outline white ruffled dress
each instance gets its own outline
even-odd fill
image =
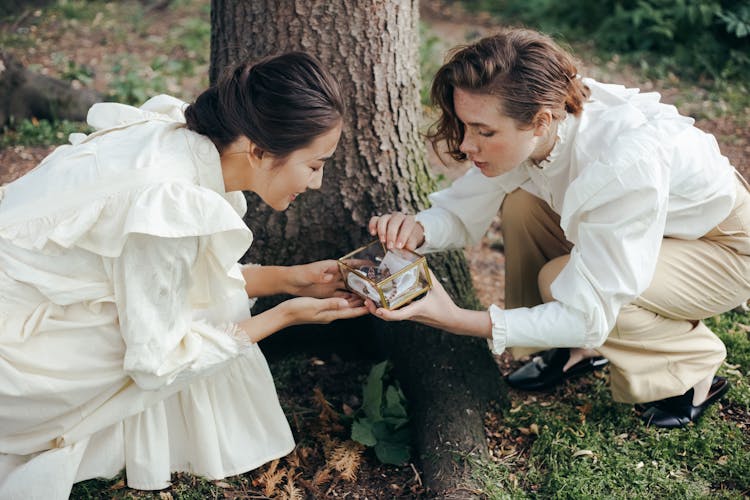
[[[96,477],[112,477],[125,467],[128,486],[140,489],[168,488],[171,472],[183,471],[216,479],[245,472],[290,452],[294,446],[292,434],[278,401],[271,375],[260,349],[237,333],[236,323],[249,317],[250,306],[238,262],[253,240],[242,218],[247,207],[242,192],[225,193],[218,152],[209,140],[184,128],[183,101],[160,95],[138,108],[111,103],[94,105],[88,118],[96,133],[71,137],[73,144],[59,147],[34,170],[0,190],[0,499],[67,499],[74,482]]]

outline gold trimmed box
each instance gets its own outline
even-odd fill
[[[338,264],[345,283],[348,289],[362,297],[371,299],[377,306],[392,310],[403,306],[428,291],[432,285],[425,257],[413,251],[405,249],[388,250],[378,239],[338,259]]]

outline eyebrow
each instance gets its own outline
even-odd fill
[[[470,122],[472,123],[468,123],[464,124],[467,125],[475,127],[484,127],[491,128],[490,126],[484,123],[478,122]]]

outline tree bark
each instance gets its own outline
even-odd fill
[[[85,121],[87,112],[91,105],[102,100],[102,96],[93,90],[85,89],[75,89],[67,82],[31,72],[24,67],[17,59],[10,54],[0,50],[0,126],[7,124],[12,119],[16,121],[33,117],[40,119],[66,119],[76,121]]]
[[[292,50],[304,50],[316,56],[340,82],[347,107],[342,137],[334,159],[327,165],[321,190],[304,194],[286,212],[273,212],[253,195],[249,196],[247,221],[256,238],[246,259],[263,264],[288,264],[341,256],[371,240],[366,228],[370,216],[400,210],[413,213],[427,205],[427,195],[436,187],[427,166],[423,142],[419,134],[420,120],[418,50],[418,2],[414,0],[371,0],[354,2],[349,0],[257,0],[250,2],[235,0],[212,0],[211,78],[213,82],[224,67],[234,62]],[[409,400],[416,445],[428,486],[439,495],[471,496],[471,480],[462,464],[455,462],[455,453],[487,455],[482,420],[488,400],[504,398],[498,371],[484,340],[454,336],[407,322],[399,324],[368,318],[357,323],[357,329],[387,349]],[[471,307],[478,307],[465,258],[459,251],[430,257],[430,266],[458,303]]]

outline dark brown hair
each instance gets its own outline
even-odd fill
[[[532,30],[515,28],[506,30],[480,40],[473,44],[456,48],[448,61],[437,72],[431,88],[432,103],[440,108],[441,116],[427,134],[435,149],[440,141],[446,141],[449,155],[462,162],[466,157],[459,149],[465,130],[454,109],[453,94],[455,88],[499,97],[501,112],[515,120],[520,128],[532,127],[541,108],[550,108],[555,119],[563,118],[566,112],[579,115],[590,92],[577,75],[576,65],[573,56],[558,46],[550,37]]]
[[[281,55],[268,57],[253,63],[246,62],[229,68],[219,79],[217,83],[203,92],[185,111],[187,128],[210,138],[220,151],[241,136],[245,136],[263,150],[282,158],[308,145],[318,136],[330,130],[340,122],[344,113],[344,106],[338,84],[314,57],[302,52],[290,52]]]

